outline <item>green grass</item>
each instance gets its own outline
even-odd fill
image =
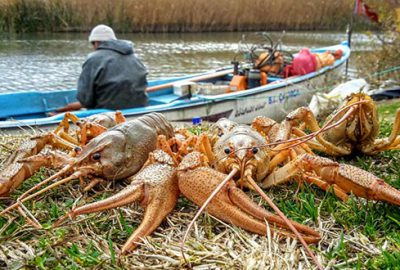
[[[196,207],[186,199],[181,198],[174,210],[156,231],[132,255],[120,257],[118,252],[131,233],[137,228],[143,218],[143,211],[138,205],[77,217],[76,221],[67,220],[60,228],[52,228],[51,225],[74,206],[105,198],[123,187],[122,183],[97,188],[93,191],[83,192],[77,182],[51,191],[33,201],[25,204],[42,224],[44,229],[34,229],[17,213],[0,218],[0,267],[35,269],[80,269],[84,268],[111,269],[124,269],[145,267],[150,265],[162,269],[175,269],[183,266],[179,248],[179,243],[187,226],[194,215]],[[320,243],[312,248],[325,266],[329,266],[333,269],[400,269],[400,207],[381,202],[373,202],[351,196],[349,201],[343,202],[330,193],[323,191],[316,187],[305,184],[299,187],[296,183],[270,188],[267,193],[288,217],[318,230],[323,237]],[[250,267],[264,269],[281,264],[284,270],[286,263],[292,268],[298,268],[300,264],[306,269],[310,268],[304,260],[300,245],[293,245],[289,242],[257,236],[233,226],[227,226],[206,214],[201,216],[186,245],[189,259],[195,266],[228,269]],[[360,155],[336,159],[336,161],[351,164],[371,172],[400,190],[400,151],[388,151],[374,156]],[[387,136],[391,131],[393,114],[400,105],[400,101],[380,104],[379,112],[382,119],[387,119],[381,122],[381,136]],[[22,185],[13,195],[13,199],[52,173],[42,169]],[[248,192],[253,199],[261,204],[266,205],[255,192]],[[0,207],[4,208],[11,201],[1,201]],[[198,132],[199,127],[193,127],[193,131]]]
[[[392,100],[390,101],[383,102],[379,105],[378,109],[378,113],[381,120],[392,121],[393,121],[397,110],[400,109],[400,102],[399,102],[396,100]],[[388,133],[390,132],[390,128],[386,127],[383,127],[381,131],[384,132]]]

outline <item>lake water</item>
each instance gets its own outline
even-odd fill
[[[6,35],[0,36],[0,92],[5,92],[25,90],[43,90],[76,88],[76,83],[80,73],[82,64],[87,56],[93,50],[87,39],[87,34],[81,33],[57,33],[52,34]],[[247,47],[239,44],[243,34],[248,36],[247,40],[250,44],[256,42],[251,33],[239,33],[196,33],[174,34],[132,34],[116,35],[121,39],[126,39],[134,42],[135,52],[149,70],[149,79],[176,76],[195,73],[230,65],[230,61],[238,54],[239,49],[243,50]],[[347,39],[346,33],[330,32],[288,32],[283,38],[283,49],[293,52],[297,52],[304,47],[318,47],[336,44]],[[373,47],[378,42],[374,37],[359,33],[354,33],[352,41],[353,52],[350,66],[354,67],[355,56],[361,52],[372,51]],[[281,32],[272,32],[271,36],[276,42],[281,36]]]

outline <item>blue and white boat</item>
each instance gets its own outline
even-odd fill
[[[341,49],[344,55],[331,66],[327,66],[317,71],[301,76],[295,76],[286,78],[268,77],[268,84],[240,91],[228,92],[218,90],[223,85],[230,82],[233,76],[233,68],[228,68],[209,71],[204,73],[175,78],[160,79],[149,82],[149,106],[122,110],[123,115],[128,119],[152,112],[161,112],[171,121],[190,121],[194,118],[200,118],[206,121],[214,121],[220,118],[225,117],[240,123],[250,123],[255,116],[263,115],[278,120],[282,119],[288,112],[300,106],[307,105],[314,93],[327,91],[327,85],[332,85],[332,80],[338,80],[338,72],[350,55],[350,49],[345,41],[340,44],[311,50],[314,53]],[[0,132],[25,129],[29,127],[44,128],[54,126],[63,118],[64,114],[48,117],[47,113],[52,112],[68,103],[76,101],[76,90],[62,90],[60,91],[28,91],[5,93],[0,93]],[[105,109],[92,109],[73,112],[80,119],[91,115],[109,111]],[[191,91],[190,95],[180,94],[178,90],[186,89],[194,86],[201,91]]]

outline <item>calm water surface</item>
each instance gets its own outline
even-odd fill
[[[0,92],[5,92],[25,90],[43,90],[76,88],[76,83],[81,70],[81,66],[87,55],[93,50],[87,39],[87,34],[64,34],[32,34],[20,36],[0,36]],[[149,71],[149,79],[176,76],[195,73],[230,65],[230,62],[239,50],[239,42],[243,34],[251,36],[251,33],[190,33],[186,34],[134,34],[116,35],[119,39],[133,40],[135,52],[147,67]],[[295,53],[304,47],[318,47],[336,44],[347,39],[345,33],[321,32],[288,32],[283,39],[284,49]],[[354,55],[363,51],[370,51],[377,41],[372,37],[363,34],[355,33],[352,42]],[[282,33],[275,32],[270,34],[274,40],[278,40]]]

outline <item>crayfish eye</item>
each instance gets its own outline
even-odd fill
[[[92,159],[95,161],[96,161],[100,160],[101,156],[101,154],[99,153],[95,153],[92,155]]]
[[[77,146],[77,147],[74,148],[74,152],[78,153],[82,151],[82,148]]]
[[[80,127],[84,124],[84,121],[81,119],[82,120],[78,120],[76,124],[79,128]]]
[[[253,147],[252,150],[253,155],[254,154],[258,153],[258,149],[259,150],[257,147]]]
[[[228,148],[225,148],[224,151],[226,154],[230,154],[231,152],[232,151]]]

